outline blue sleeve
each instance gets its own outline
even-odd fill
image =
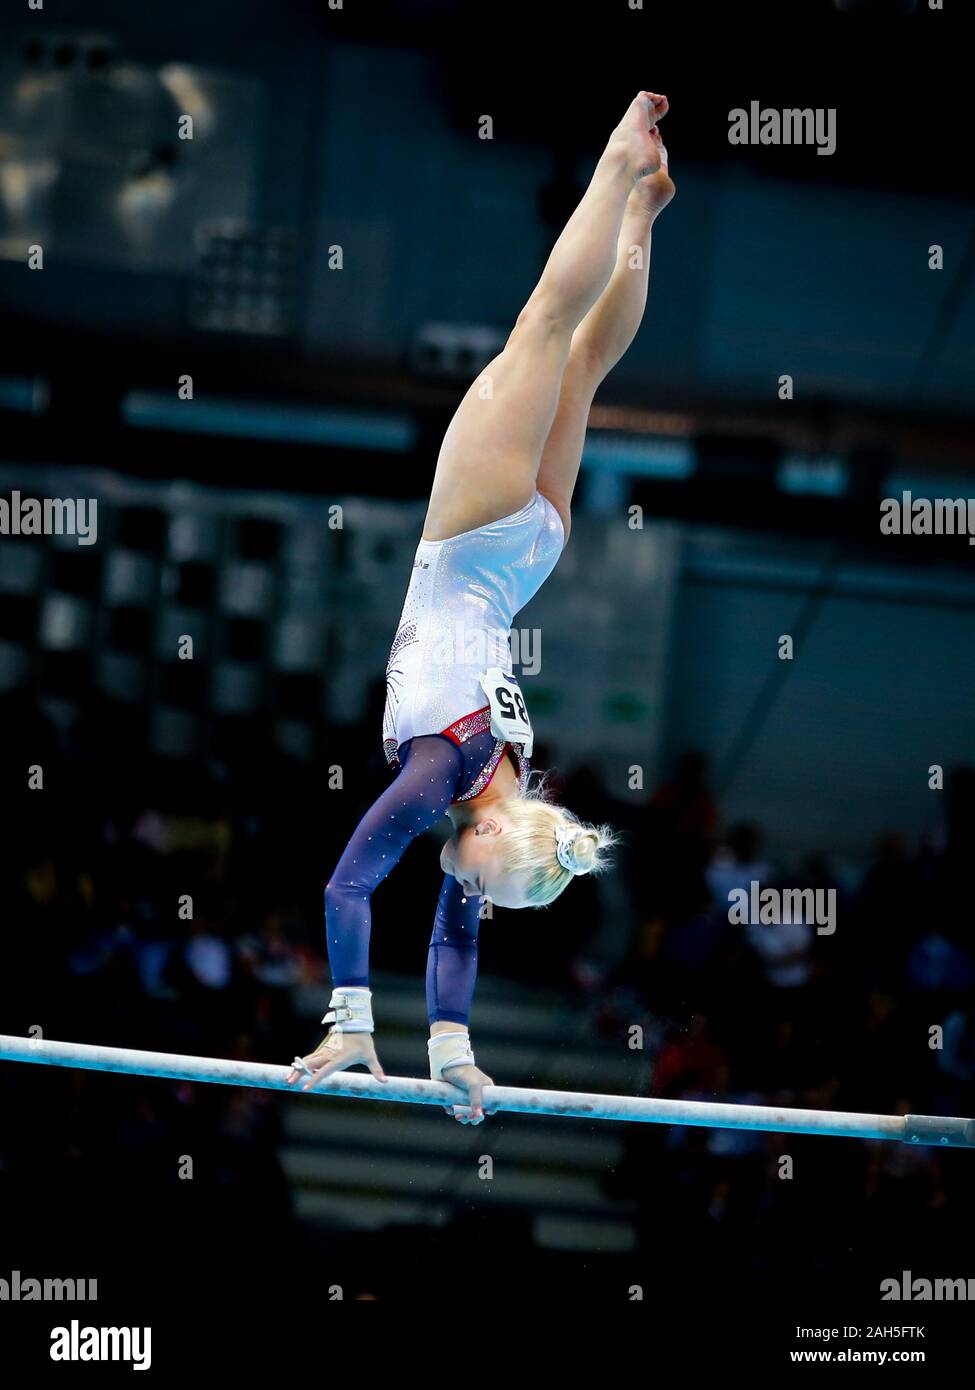
[[[466,763],[462,751],[450,741],[437,735],[414,738],[400,750],[401,768],[394,781],[363,816],[325,889],[326,941],[333,986],[368,986],[372,893],[399,861],[410,842],[438,821],[462,789]]]
[[[477,972],[477,944],[481,898],[477,896],[466,897],[455,878],[446,876],[441,890],[433,931],[428,952],[426,991],[429,1022],[450,1021],[467,1025]]]

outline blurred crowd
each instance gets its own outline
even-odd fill
[[[840,880],[821,853],[788,870],[769,862],[758,823],[723,825],[703,755],[689,752],[630,823],[636,927],[626,959],[602,986],[595,1008],[600,1029],[611,1036],[643,1008],[652,1040],[645,1090],[654,1096],[893,1114],[972,1115],[975,1111],[975,948],[970,927],[969,886],[975,816],[975,773],[956,768],[929,834],[915,846],[893,831],[879,840],[870,864],[852,882]],[[908,1268],[941,1269],[974,1214],[968,1155],[961,1151],[718,1130],[630,1128],[626,1162],[610,1189],[639,1201],[644,1249],[667,1248],[671,1277],[707,1266],[728,1276],[753,1268],[769,1276],[799,1267],[809,1282],[849,1275],[855,1287],[866,1263],[879,1277]],[[812,919],[779,924],[729,922],[729,895],[757,883],[764,887],[834,891],[835,929],[820,932]]]
[[[548,911],[544,931],[522,934],[518,953],[503,950],[503,933],[482,932],[481,972],[564,988],[579,1001],[597,1038],[621,1040],[636,1021],[644,1028],[647,1095],[892,1113],[975,1113],[975,966],[968,893],[975,800],[975,775],[957,768],[943,797],[943,815],[920,845],[888,834],[856,884],[840,883],[821,854],[787,873],[767,859],[760,824],[724,825],[704,755],[688,753],[652,795],[625,801],[611,797],[592,766],[555,774],[555,793],[589,820],[608,820],[624,831],[618,871],[629,893],[622,947],[607,966],[586,964],[600,913],[600,884],[583,879]],[[308,1036],[294,1003],[301,988],[326,990],[321,887],[360,813],[389,779],[378,737],[383,689],[377,684],[359,726],[322,730],[314,759],[300,763],[282,749],[268,720],[223,721],[205,754],[190,764],[151,757],[138,712],[92,703],[65,733],[21,692],[2,699],[4,784],[11,808],[2,867],[8,922],[0,984],[0,1031],[182,1052],[286,1062]],[[607,1196],[637,1202],[642,1252],[666,1245],[669,1275],[745,1259],[770,1276],[781,1266],[785,1246],[809,1238],[810,1271],[840,1272],[854,1246],[905,1269],[902,1249],[932,1248],[971,1214],[970,1186],[951,1151],[637,1125],[627,1130],[625,1163],[605,1177]],[[286,1229],[291,1195],[279,1163],[280,1105],[273,1093],[114,1079],[72,1071],[48,1078],[42,1102],[25,1068],[3,1074],[5,1101],[30,1121],[0,1135],[2,1172],[84,1196],[126,1190],[127,1174],[152,1177],[157,1216],[165,1213],[174,1152],[206,1155],[227,1215]],[[812,921],[778,927],[729,923],[728,893],[751,882],[836,890],[837,930],[821,935]],[[396,896],[432,921],[439,848],[430,837],[414,847],[396,872]],[[373,961],[383,970],[423,974],[427,931],[374,933]],[[42,769],[43,787],[28,787],[28,767]]]

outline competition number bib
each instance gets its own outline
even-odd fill
[[[523,757],[531,758],[534,736],[525,701],[516,678],[501,668],[490,668],[481,679],[481,685],[489,700],[491,712],[491,730],[497,738],[523,745]]]

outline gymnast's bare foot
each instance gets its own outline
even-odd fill
[[[654,126],[650,131],[650,136],[657,148],[661,162],[658,170],[637,180],[630,195],[631,201],[637,202],[650,217],[655,217],[674,197],[676,190],[674,183],[669,174],[667,149],[664,145],[658,128]]]
[[[640,92],[630,105],[624,117],[613,133],[610,142],[620,148],[628,170],[634,181],[656,172],[662,167],[658,144],[651,137],[651,132],[656,123],[666,112],[668,105],[666,97],[647,92]]]

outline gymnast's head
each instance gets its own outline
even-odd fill
[[[496,799],[478,808],[479,797],[464,805],[462,814],[454,819],[455,831],[441,853],[441,868],[456,879],[470,896],[486,896],[496,906],[510,908],[545,907],[556,899],[576,876],[603,873],[610,865],[610,851],[619,838],[609,826],[584,824],[570,811],[548,800],[543,779],[526,792]]]

